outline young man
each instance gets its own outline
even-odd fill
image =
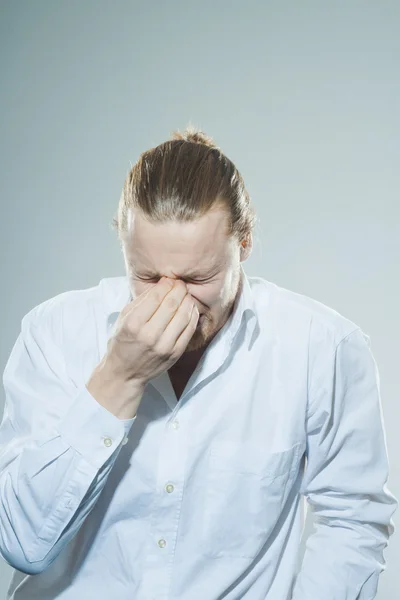
[[[150,599],[181,600],[373,600],[380,573],[385,567],[383,551],[394,528],[391,518],[398,503],[387,487],[388,464],[381,410],[378,373],[368,338],[357,325],[316,300],[288,291],[260,277],[247,277],[242,266],[251,251],[255,215],[241,177],[233,163],[201,132],[189,130],[142,154],[125,181],[116,220],[127,275],[102,280],[97,287],[64,293],[32,309],[22,320],[22,328],[4,372],[6,406],[0,430],[0,553],[15,569],[8,598],[22,600]],[[296,568],[302,527],[301,500],[304,495],[314,512],[315,524],[299,573]]]

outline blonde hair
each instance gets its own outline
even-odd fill
[[[189,125],[183,132],[174,131],[169,140],[142,153],[136,163],[130,170],[124,182],[116,216],[111,223],[117,231],[121,242],[127,229],[127,217],[130,209],[138,209],[143,217],[154,223],[162,223],[170,220],[181,222],[194,221],[208,211],[224,205],[229,214],[228,236],[235,236],[239,244],[250,235],[255,225],[257,218],[241,175],[231,160],[224,155],[212,138],[193,125]]]

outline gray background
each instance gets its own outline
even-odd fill
[[[275,2],[248,1],[157,2],[66,0],[8,0],[0,4],[1,124],[1,235],[2,329],[0,365],[3,369],[19,330],[22,316],[40,302],[63,291],[96,285],[102,277],[125,274],[117,239],[110,226],[126,173],[142,151],[164,141],[174,128],[183,129],[190,120],[211,135],[242,172],[259,216],[253,253],[244,265],[248,276],[257,275],[325,303],[357,323],[369,335],[380,372],[382,401],[390,463],[389,490],[400,497],[398,362],[399,358],[400,224],[399,194],[400,118],[400,3],[395,1]],[[395,533],[385,554],[389,566],[380,579],[378,600],[396,600],[399,588],[400,537]],[[5,597],[11,570],[0,558],[0,598]],[[308,518],[304,538],[312,529]]]

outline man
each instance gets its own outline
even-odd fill
[[[141,155],[125,181],[116,223],[126,268],[126,276],[103,279],[97,287],[63,293],[32,309],[25,317],[4,373],[6,405],[0,432],[0,552],[15,569],[8,594],[10,600],[152,599],[179,600],[373,600],[380,573],[385,567],[383,552],[394,529],[392,517],[398,502],[387,488],[388,464],[379,393],[379,377],[368,338],[357,325],[317,301],[288,291],[260,277],[247,277],[241,265],[251,253],[254,216],[242,178],[233,163],[202,133],[191,128]],[[298,575],[296,569],[302,527],[301,498],[305,496],[313,510],[316,530],[308,539],[306,553]]]

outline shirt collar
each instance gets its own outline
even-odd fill
[[[226,341],[231,345],[239,332],[244,323],[245,328],[245,337],[248,347],[255,327],[258,322],[257,314],[254,295],[247,276],[243,268],[242,264],[240,264],[240,284],[238,293],[235,300],[233,310],[225,326],[226,332]]]
[[[245,325],[245,335],[246,343],[249,344],[255,327],[258,322],[257,314],[254,295],[247,276],[243,268],[242,264],[240,264],[240,279],[239,290],[235,300],[232,312],[227,322],[224,327],[225,338],[227,343],[232,344],[244,321]],[[127,276],[117,277],[119,285],[115,294],[107,299],[107,307],[106,312],[109,336],[123,307],[131,301],[132,297]]]

